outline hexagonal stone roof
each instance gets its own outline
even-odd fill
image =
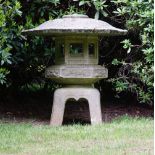
[[[103,21],[90,18],[86,15],[78,14],[73,14],[71,15],[64,15],[63,18],[51,20],[47,21],[35,28],[23,31],[24,34],[33,35],[48,35],[46,36],[52,35],[56,36],[54,35],[75,34],[83,34],[90,35],[88,34],[94,35],[105,36],[124,35],[127,33],[127,30],[124,30],[114,27],[106,22]]]

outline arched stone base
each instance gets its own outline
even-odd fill
[[[52,111],[50,125],[54,126],[58,126],[62,125],[64,112],[66,101],[71,98],[75,99],[77,102],[80,98],[84,98],[88,101],[89,107],[91,120],[91,124],[98,124],[102,123],[101,105],[100,102],[100,94],[98,90],[94,88],[60,88],[56,90],[54,94],[53,106]]]

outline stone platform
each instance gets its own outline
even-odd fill
[[[45,77],[50,79],[58,83],[63,84],[68,84],[75,85],[73,84],[80,85],[87,85],[92,84],[104,78],[107,78],[108,76],[108,71],[104,66],[96,65],[55,65],[47,68],[45,73]]]

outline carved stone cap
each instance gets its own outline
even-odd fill
[[[127,30],[125,30],[114,27],[106,22],[103,21],[90,18],[86,15],[78,14],[73,14],[71,15],[67,15],[63,16],[63,18],[51,20],[47,21],[35,28],[23,31],[24,34],[33,35],[44,35],[49,36],[66,35],[75,35],[79,34],[79,35],[83,34],[90,35],[107,36],[124,35],[127,33]]]

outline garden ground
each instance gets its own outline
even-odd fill
[[[13,98],[10,99],[9,102],[0,102],[0,120],[4,122],[5,123],[9,122],[7,123],[15,122],[13,123],[22,122],[26,122],[36,124],[49,124],[52,106],[52,97],[43,95],[38,95],[37,93],[37,96],[33,96],[29,97],[25,96],[21,96],[21,100],[19,97]],[[124,115],[134,117],[148,117],[153,118],[154,114],[154,112],[153,107],[151,107],[145,104],[141,104],[131,103],[131,101],[123,103],[119,102],[121,101],[103,101],[102,108],[102,118],[104,122],[111,122],[112,120]],[[88,103],[85,101],[78,102],[74,102],[70,101],[71,102],[67,102],[65,110],[64,119],[63,124],[69,124],[78,123],[83,124],[87,123],[90,124],[90,117]]]
[[[48,126],[51,112],[51,100],[47,101],[45,95],[42,101],[42,97],[21,98],[21,101],[18,97],[18,103],[15,99],[9,100],[14,102],[0,102],[0,155],[79,155],[119,155],[153,155],[153,108],[148,106],[147,105],[111,102],[102,104],[102,110],[103,124],[101,125],[93,126],[89,126],[90,120],[88,104],[84,101],[75,103],[71,102],[66,104],[65,114],[63,124],[65,125],[61,127],[52,127]]]
[[[110,123],[105,123],[101,125],[92,126],[88,125],[73,125],[58,127],[51,127],[47,125],[35,125],[32,123],[8,123],[0,122],[0,155],[80,155],[128,155],[153,155],[153,119],[149,118],[134,118],[125,116],[114,120]]]

